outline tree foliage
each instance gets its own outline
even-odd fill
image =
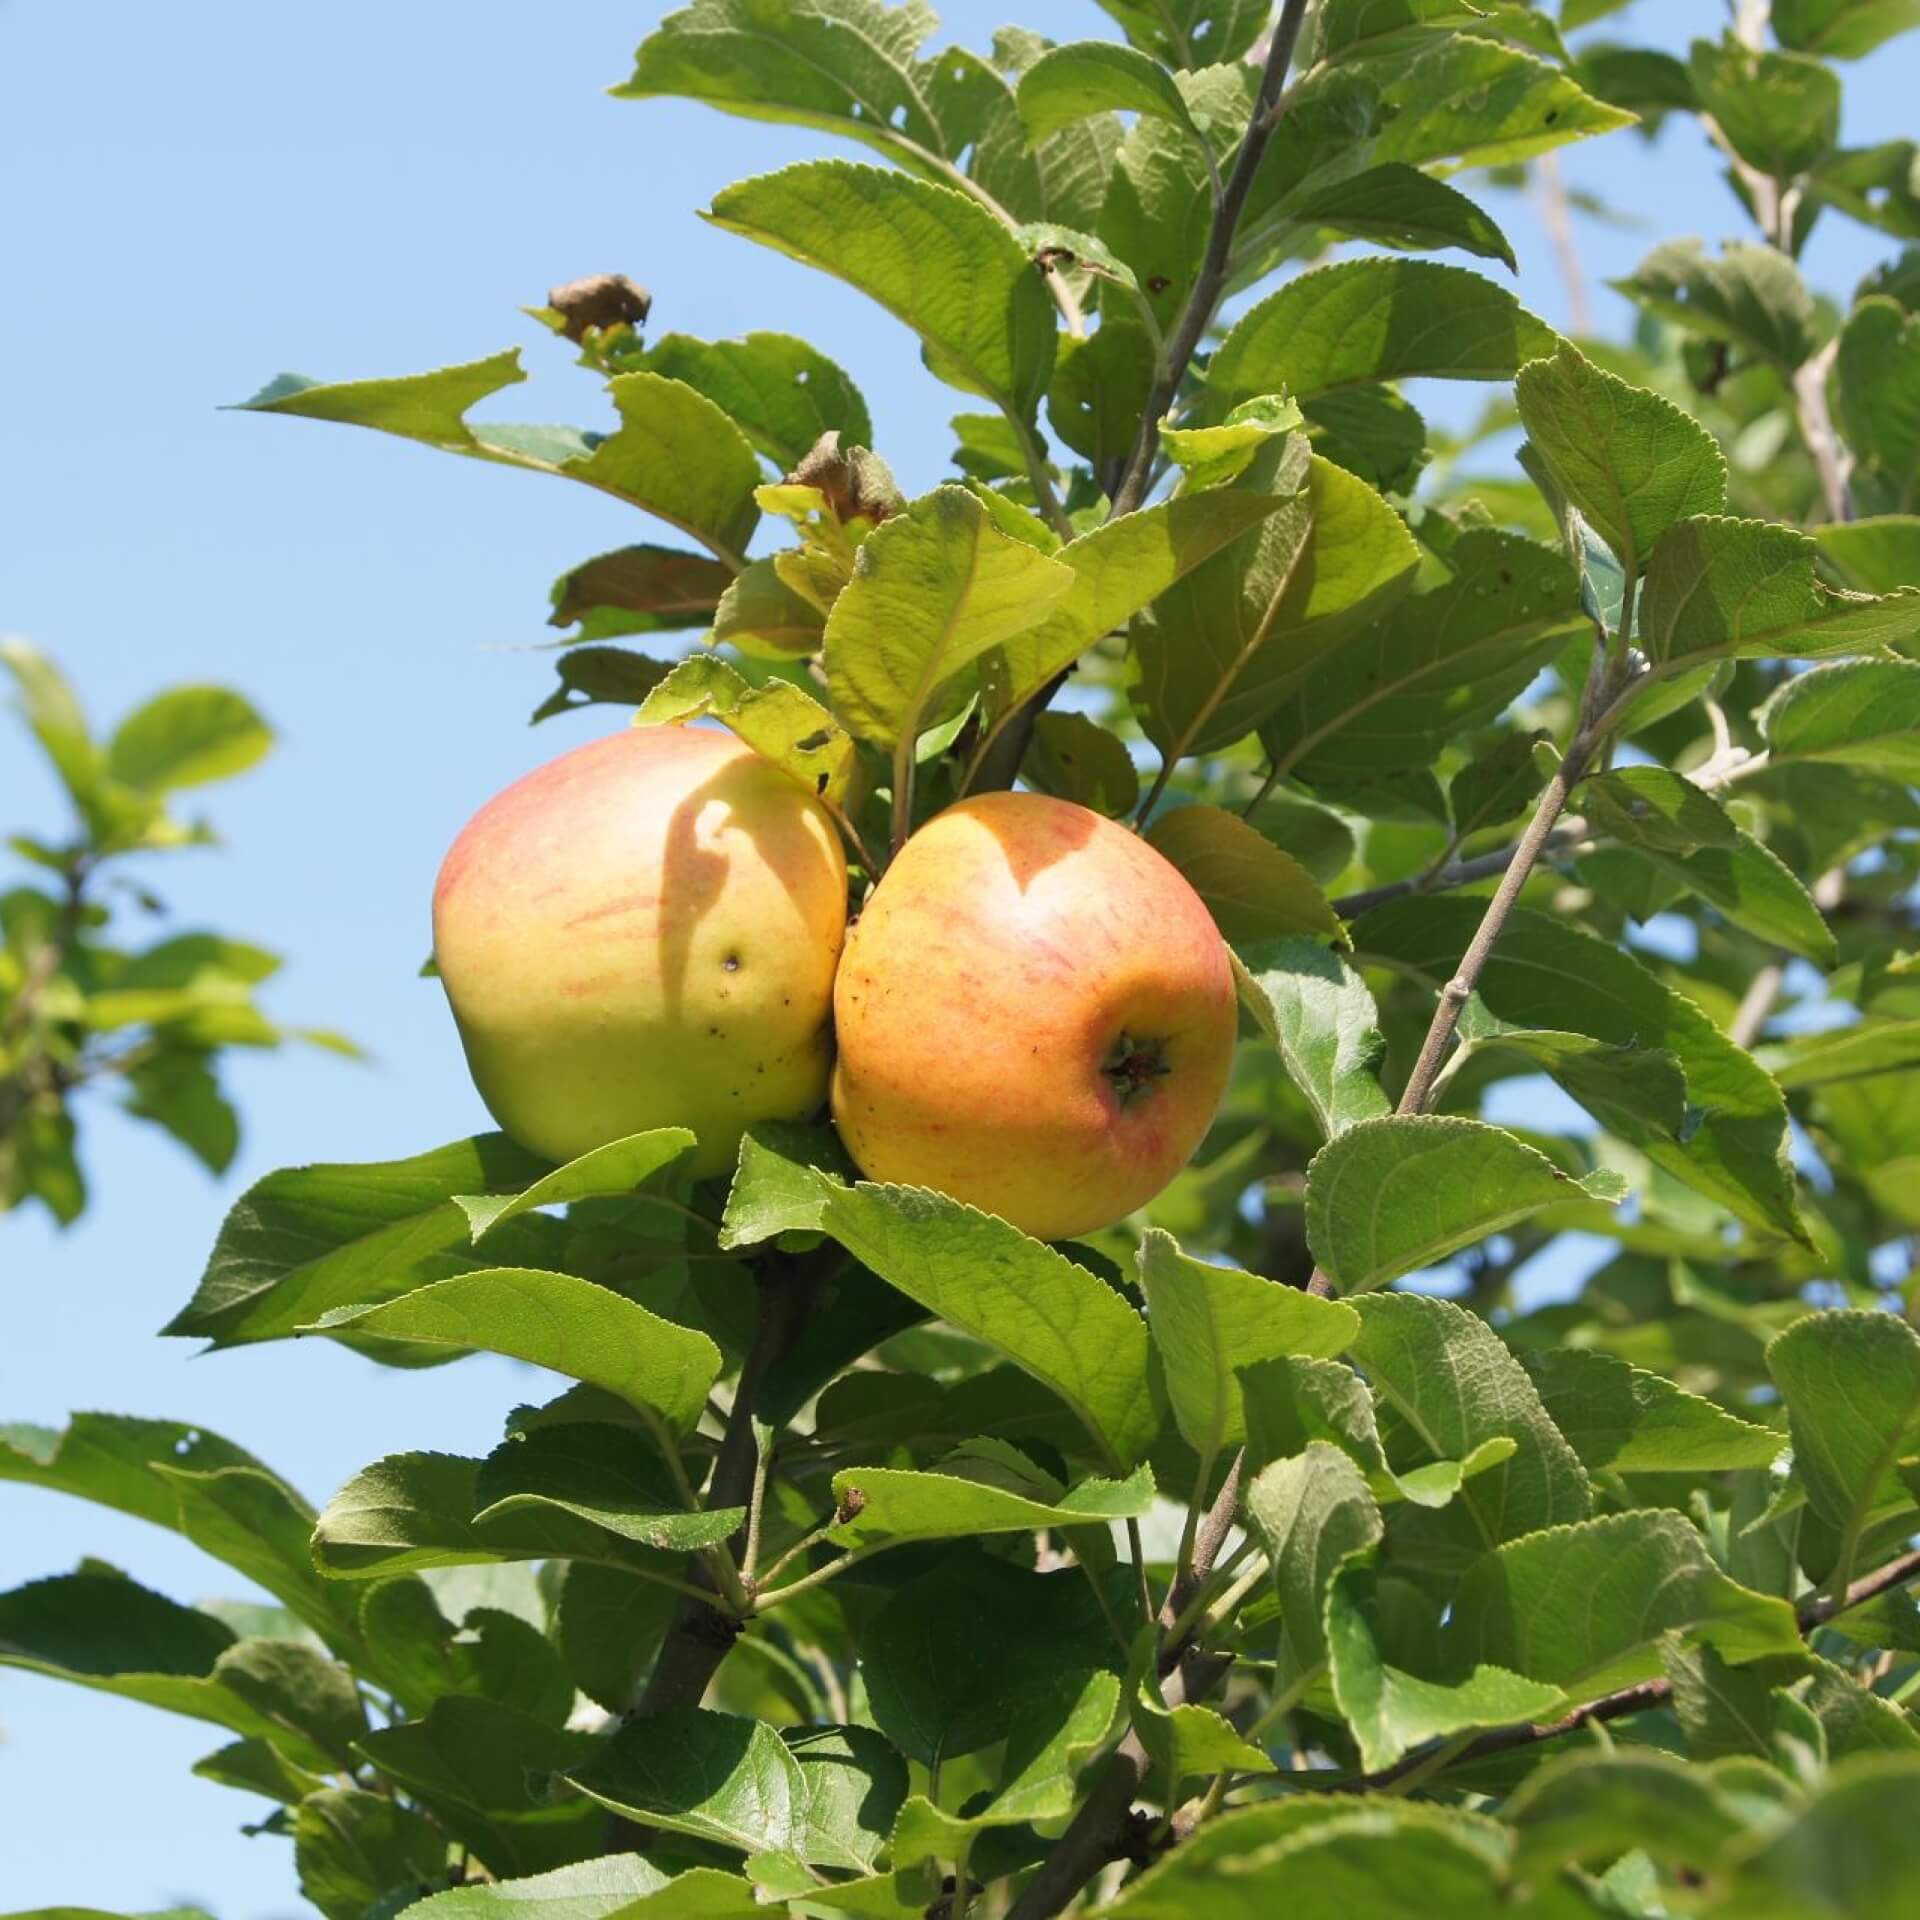
[[[1684,60],[1588,35],[1606,0],[1107,4],[1121,39],[1055,46],[1025,29],[930,53],[920,0],[694,0],[647,36],[622,95],[683,97],[855,143],[719,193],[710,220],[849,282],[918,336],[929,373],[960,393],[954,479],[905,499],[854,380],[809,342],[644,334],[644,298],[597,326],[562,292],[542,315],[606,389],[610,430],[469,424],[471,407],[520,378],[516,354],[400,379],[274,382],[253,409],[356,424],[595,486],[666,524],[555,584],[559,682],[534,717],[606,702],[650,725],[719,721],[829,799],[851,842],[858,895],[921,821],[962,795],[1020,781],[1131,821],[1193,881],[1236,949],[1245,1018],[1234,1086],[1196,1163],[1122,1227],[1058,1247],[936,1194],[858,1182],[827,1126],[756,1129],[729,1180],[694,1182],[671,1128],[550,1168],[491,1135],[382,1165],[329,1163],[274,1173],[240,1198],[173,1332],[226,1346],[309,1334],[401,1368],[502,1352],[575,1381],[478,1458],[420,1451],[372,1462],[318,1510],[241,1448],[198,1429],[86,1414],[64,1431],[0,1429],[0,1474],[141,1515],[222,1557],[274,1604],[188,1608],[96,1563],[0,1597],[0,1660],[210,1721],[226,1740],[199,1770],[269,1801],[304,1894],[330,1920],[676,1915],[1257,1915],[1896,1914],[1920,1905],[1919,1347],[1913,1290],[1920,1039],[1911,906],[1920,810],[1920,255],[1899,253],[1849,301],[1815,295],[1797,261],[1825,220],[1920,239],[1912,146],[1841,146],[1842,66],[1920,21],[1888,0],[1775,0]],[[1667,241],[1619,285],[1644,316],[1630,344],[1561,338],[1486,273],[1513,253],[1483,198],[1576,139],[1632,137],[1697,114],[1757,232],[1719,249]],[[16,654],[34,724],[103,853],[161,830],[121,804],[245,757],[230,695],[92,746],[45,666]],[[56,957],[79,997],[30,1018],[62,1036],[129,982],[70,917]],[[1477,434],[1431,429],[1400,386],[1418,378],[1492,387]],[[1579,1233],[1607,1250],[1582,1286],[1544,1297],[1520,1272]],[[198,1062],[213,1031],[152,1004],[139,1018]],[[1518,475],[1485,448],[1521,432]]]

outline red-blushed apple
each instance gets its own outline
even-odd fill
[[[629,1134],[670,1125],[691,1127],[699,1142],[688,1164],[703,1177],[730,1168],[743,1130],[757,1120],[807,1118],[823,1103],[831,1061],[831,988],[844,939],[847,877],[844,855],[833,821],[799,783],[727,732],[671,725],[631,729],[572,750],[521,779],[485,805],[460,834],[441,868],[434,896],[434,951],[478,1091],[501,1127],[530,1151],[562,1161]]]
[[[1129,831],[1079,805],[1033,794],[988,793],[938,813],[897,855],[851,931],[835,988],[834,1118],[847,1149],[869,1179],[934,1188],[1051,1241],[1097,1230],[1147,1203],[1182,1169],[1208,1129],[1229,1079],[1236,1036],[1235,990],[1227,950],[1203,902],[1169,862]]]

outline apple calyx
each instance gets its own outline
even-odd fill
[[[1137,1098],[1157,1092],[1156,1082],[1172,1071],[1166,1057],[1165,1041],[1159,1038],[1135,1036],[1123,1031],[1118,1035],[1103,1061],[1101,1071],[1113,1087],[1123,1109]]]

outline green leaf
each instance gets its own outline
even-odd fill
[[[1258,943],[1301,934],[1340,938],[1342,925],[1322,891],[1303,866],[1239,816],[1219,807],[1194,803],[1160,813],[1147,832],[1147,841],[1186,879],[1206,905],[1224,939],[1237,943]]]
[[[1899,1317],[1877,1312],[1833,1311],[1808,1315],[1774,1339],[1766,1350],[1766,1366],[1788,1409],[1796,1476],[1805,1486],[1809,1505],[1838,1538],[1837,1582],[1850,1580],[1860,1539],[1876,1520],[1911,1508],[1915,1500],[1896,1468],[1920,1450],[1920,1336]]]
[[[1560,1689],[1485,1663],[1456,1678],[1440,1680],[1415,1675],[1392,1663],[1382,1652],[1370,1615],[1374,1584],[1365,1569],[1346,1570],[1330,1583],[1325,1602],[1325,1633],[1333,1695],[1355,1738],[1362,1764],[1369,1772],[1390,1767],[1427,1741],[1482,1728],[1507,1726],[1548,1717],[1563,1698]]]
[[[1256,44],[1271,12],[1265,0],[1097,0],[1102,9],[1119,23],[1131,43],[1170,67],[1193,69],[1238,60]]]
[[[710,714],[814,794],[843,805],[858,774],[857,748],[826,707],[790,681],[773,678],[757,688],[725,662],[710,654],[696,654],[680,662],[647,697],[635,719],[638,725],[681,724]]]
[[[1890,593],[1902,587],[1920,586],[1920,515],[1886,515],[1820,527],[1814,531],[1822,559],[1843,585],[1865,592]]]
[[[718,603],[735,577],[730,569],[710,557],[641,543],[601,554],[560,576],[551,590],[549,625],[560,629],[578,624],[580,640],[606,639],[626,634],[709,625]]]
[[[764,1911],[749,1881],[710,1867],[696,1867],[673,1876],[636,1853],[626,1853],[585,1860],[537,1876],[466,1885],[438,1894],[405,1910],[415,1920],[764,1920]]]
[[[1159,1431],[1163,1411],[1149,1385],[1147,1329],[1137,1312],[1093,1273],[1005,1222],[940,1195],[918,1189],[864,1183],[828,1192],[818,1223],[860,1262],[949,1324],[972,1334],[1054,1390],[1074,1410],[1111,1466],[1122,1472],[1139,1462]]]
[[[907,1789],[906,1768],[894,1751],[868,1728],[796,1730],[791,1739],[801,1752],[762,1722],[697,1709],[627,1720],[593,1759],[567,1773],[568,1782],[624,1816],[749,1853],[785,1853],[817,1865],[862,1869],[871,1865]],[[831,1782],[810,1778],[809,1765],[827,1773],[850,1769],[861,1775],[865,1791],[852,1802],[867,1833],[843,1827],[848,1807]],[[841,1750],[804,1757],[828,1733],[840,1735]]]
[[[1115,818],[1131,814],[1139,800],[1138,771],[1122,740],[1081,713],[1048,711],[1037,716],[1032,740],[1021,768],[1027,786]]]
[[[383,1305],[338,1308],[311,1330],[333,1332],[346,1329],[383,1338],[502,1353],[605,1389],[678,1432],[691,1429],[723,1364],[719,1350],[705,1334],[669,1322],[607,1288],[567,1274],[499,1266],[428,1284]]]
[[[896,1590],[867,1622],[860,1645],[861,1661],[876,1725],[909,1757],[928,1765],[976,1751],[1005,1738],[1041,1690],[1051,1688],[1064,1673],[1116,1668],[1120,1659],[1099,1598],[1083,1572],[1038,1575],[984,1555],[956,1555]]]
[[[359,1748],[376,1769],[431,1814],[453,1839],[479,1856],[496,1875],[532,1874],[562,1867],[598,1850],[605,1822],[602,1810],[583,1798],[551,1798],[544,1789],[547,1777],[582,1763],[599,1745],[595,1736],[554,1728],[498,1702],[452,1694],[437,1700],[424,1716],[387,1726],[362,1738]]]
[[[554,662],[559,683],[530,715],[532,724],[594,704],[639,706],[667,676],[672,666],[613,646],[585,645],[563,653]]]
[[[1427,1458],[1465,1462],[1494,1437],[1510,1438],[1517,1448],[1509,1459],[1467,1479],[1447,1513],[1421,1516],[1448,1537],[1461,1536],[1462,1558],[1536,1529],[1585,1518],[1591,1501],[1587,1477],[1574,1451],[1550,1419],[1532,1383],[1496,1333],[1480,1317],[1445,1301],[1409,1294],[1383,1293],[1356,1300],[1362,1330],[1349,1356],[1364,1370],[1383,1408],[1389,1408]]]
[[[1567,1347],[1522,1358],[1550,1416],[1589,1470],[1619,1473],[1709,1472],[1769,1465],[1785,1443],[1780,1433],[1748,1422],[1656,1375],[1602,1351]]]
[[[1776,1084],[1748,1054],[1733,1046],[1694,1002],[1668,988],[1631,955],[1562,921],[1524,909],[1514,912],[1476,985],[1480,1002],[1499,1024],[1524,1029],[1579,1031],[1612,1045],[1671,1052],[1686,1077],[1689,1106],[1701,1116],[1682,1143],[1637,1120],[1631,1109],[1608,1109],[1607,1126],[1665,1170],[1764,1231],[1797,1239],[1803,1234],[1786,1153],[1786,1112]],[[1473,900],[1429,900],[1392,903],[1369,914],[1353,928],[1357,951],[1403,966],[1437,986],[1451,978],[1484,912]]]
[[[833,1476],[837,1519],[830,1537],[843,1547],[1091,1525],[1105,1527],[1111,1521],[1138,1517],[1149,1509],[1155,1493],[1152,1471],[1144,1464],[1125,1480],[1086,1479],[1066,1492],[1016,1450],[999,1443],[982,1441],[960,1448],[930,1471],[882,1467],[845,1469]]]
[[[1419,554],[1403,522],[1374,489],[1327,461],[1310,455],[1297,435],[1264,448],[1235,487],[1286,501],[1255,531],[1195,569],[1159,597],[1150,619],[1136,620],[1132,637],[1135,711],[1147,735],[1170,757],[1210,752],[1236,742],[1264,720],[1318,659],[1386,610],[1410,585]]]
[[[49,658],[20,638],[5,635],[0,638],[0,664],[8,668],[15,681],[22,714],[68,792],[84,815],[90,816],[103,774],[102,756],[92,740],[85,715],[69,682]]]
[[[1373,998],[1359,972],[1347,960],[1316,942],[1296,938],[1236,956],[1236,977],[1242,1001],[1266,1036],[1280,1052],[1290,1079],[1311,1107],[1326,1138],[1333,1139],[1355,1123],[1384,1116],[1391,1109],[1376,1075],[1386,1048]]]
[[[1727,463],[1710,433],[1669,401],[1599,368],[1568,342],[1561,341],[1550,357],[1532,362],[1517,375],[1514,397],[1536,453],[1561,492],[1608,544],[1631,580],[1638,578],[1661,535],[1687,516],[1718,514],[1726,503]]]
[[[1197,139],[1202,137],[1190,116],[1188,105],[1165,66],[1131,48],[1106,41],[1083,41],[1048,49],[1020,77],[1016,91],[1019,112],[1034,145],[1061,128],[1090,116],[1114,110],[1161,118]]]
[[[248,701],[229,689],[211,686],[183,686],[167,691],[140,707],[117,727],[107,746],[107,770],[111,777],[146,792],[160,793],[227,779],[255,765],[269,750],[274,739],[270,728]]]
[[[1920,1893],[1920,1832],[1911,1815],[1920,1787],[1920,1761],[1896,1755],[1855,1762],[1830,1774],[1807,1804],[1771,1830],[1762,1845],[1745,1852],[1727,1885],[1729,1905],[1746,1920],[1799,1920],[1810,1914],[1839,1920],[1851,1914],[1897,1913]]]
[[[1255,454],[1277,435],[1299,429],[1304,418],[1295,402],[1278,395],[1265,395],[1234,406],[1219,425],[1183,428],[1163,423],[1160,435],[1160,447],[1173,462],[1185,471],[1180,490],[1188,495],[1223,485],[1243,473]]]
[[[983,502],[963,486],[939,487],[887,521],[859,548],[852,580],[835,602],[825,630],[825,657],[834,714],[851,732],[889,748],[950,716],[971,690],[981,657],[1042,620],[1075,585],[1071,568],[998,529]]]
[[[1170,1235],[1153,1228],[1144,1234],[1138,1256],[1141,1285],[1147,1301],[1149,1328],[1164,1367],[1168,1397],[1178,1430],[1204,1463],[1246,1439],[1246,1418],[1237,1370],[1280,1355],[1329,1359],[1346,1349],[1360,1326],[1353,1309],[1236,1269],[1214,1265],[1184,1255]]]
[[[1772,245],[1728,241],[1717,260],[1708,256],[1699,240],[1683,239],[1659,245],[1627,278],[1611,284],[1643,308],[1699,336],[1733,344],[1792,373],[1811,355],[1818,343],[1814,301],[1792,260]]]
[[[1359,1467],[1339,1448],[1317,1440],[1296,1457],[1275,1461],[1260,1470],[1246,1489],[1245,1503],[1249,1524],[1266,1550],[1277,1591],[1285,1648],[1293,1672],[1305,1674],[1327,1656],[1324,1613],[1329,1586],[1343,1567],[1378,1544],[1385,1533],[1378,1509]]]
[[[825,432],[837,432],[847,446],[871,446],[874,428],[859,389],[839,366],[804,340],[779,332],[751,332],[739,339],[711,342],[668,332],[649,345],[644,362],[648,370],[682,382],[708,397],[741,428],[755,448],[783,472],[795,468]]]
[[[1494,220],[1468,196],[1412,166],[1393,161],[1350,176],[1313,184],[1284,203],[1292,222],[1391,247],[1426,251],[1454,248],[1499,261],[1516,273],[1519,269],[1510,244]]]
[[[1879,513],[1904,513],[1920,510],[1920,315],[1907,313],[1895,299],[1876,295],[1857,304],[1841,333],[1833,378],[1834,407],[1842,431],[1868,472],[1856,477],[1859,484],[1871,486],[1870,506]]]
[[[1031,421],[1051,374],[1057,335],[1053,305],[1014,235],[976,202],[958,191],[867,166],[820,160],[732,185],[716,195],[708,219],[837,276],[866,293],[921,336],[931,369],[946,382],[995,401],[1023,421]]]
[[[1188,1702],[1167,1709],[1151,1676],[1140,1686],[1132,1711],[1133,1725],[1166,1794],[1176,1798],[1181,1785],[1214,1774],[1259,1774],[1277,1771],[1272,1759],[1241,1736],[1227,1719],[1211,1708]]]
[[[610,1142],[540,1177],[515,1195],[456,1195],[453,1202],[465,1214],[474,1244],[508,1221],[531,1212],[595,1196],[629,1194],[694,1146],[694,1136],[686,1128],[662,1128]]]
[[[567,1719],[575,1702],[575,1685],[557,1649],[538,1625],[499,1606],[464,1606],[459,1595],[446,1596],[455,1618],[448,1619],[427,1579],[397,1578],[336,1589],[360,1603],[360,1616],[368,1641],[379,1649],[382,1678],[406,1713],[418,1718],[442,1697],[456,1694],[494,1700],[556,1727]],[[658,1584],[649,1590],[666,1608],[674,1604],[674,1596]],[[634,1609],[636,1628],[645,1615],[644,1604]],[[562,1570],[561,1595],[573,1570]],[[628,1576],[614,1575],[632,1586],[642,1584]],[[678,1575],[677,1560],[666,1571]]]
[[[1796,1037],[1769,1059],[1775,1079],[1785,1089],[1831,1085],[1846,1080],[1892,1072],[1920,1064],[1920,1020],[1867,1020],[1851,1026]]]
[[[257,1737],[232,1742],[194,1764],[193,1775],[240,1790],[259,1793],[290,1807],[326,1784],[325,1779],[291,1763],[265,1740]]]
[[[1319,1263],[1343,1294],[1378,1287],[1403,1274],[1432,1265],[1543,1209],[1581,1198],[1618,1201],[1628,1190],[1619,1176],[1603,1171],[1576,1181],[1518,1137],[1478,1121],[1428,1115],[1395,1115],[1361,1121],[1324,1146],[1309,1165],[1306,1215],[1308,1241]]]
[[[42,1579],[0,1594],[0,1666],[12,1666],[225,1727],[244,1736],[270,1739],[298,1764],[316,1772],[329,1770],[329,1758],[304,1733],[282,1724],[224,1681],[225,1663],[241,1649],[263,1644],[239,1640],[225,1623],[206,1612],[182,1606],[113,1571],[85,1571]]]
[[[385,1796],[353,1787],[331,1787],[308,1796],[296,1810],[292,1825],[300,1891],[327,1920],[361,1920],[375,1908],[396,1910],[443,1883],[447,1872],[446,1841],[428,1820]]]
[[[349,1769],[355,1764],[354,1744],[367,1730],[367,1716],[354,1674],[310,1645],[289,1640],[248,1637],[224,1653],[215,1669],[221,1684],[255,1710],[283,1739],[288,1733],[328,1758],[336,1769]]]
[[[1508,1805],[1518,1835],[1515,1870],[1543,1878],[1571,1860],[1599,1865],[1637,1847],[1659,1860],[1698,1871],[1714,1865],[1728,1842],[1739,1836],[1745,1823],[1736,1807],[1702,1768],[1687,1766],[1665,1753],[1644,1750],[1572,1754],[1552,1758],[1518,1788]]]
[[[1783,47],[1840,59],[1860,59],[1897,34],[1920,27],[1920,0],[1774,0],[1772,28]]]
[[[1848,661],[1817,667],[1787,678],[1755,716],[1766,740],[1769,761],[1810,760],[1856,766],[1908,783],[1920,779],[1920,664],[1904,661]]]
[[[1731,36],[1720,42],[1694,41],[1688,63],[1702,112],[1712,115],[1730,146],[1751,166],[1783,182],[1805,172],[1832,151],[1839,136],[1841,91],[1837,76],[1816,58],[1752,49]]]
[[[1838,947],[1810,893],[1777,856],[1737,825],[1719,801],[1689,780],[1662,767],[1638,766],[1589,777],[1581,790],[1583,806],[1595,827],[1634,849],[1745,931],[1829,969],[1836,964]]]
[[[561,1223],[537,1215],[518,1222],[482,1257],[468,1250],[470,1223],[453,1196],[519,1193],[551,1169],[500,1134],[488,1134],[398,1162],[285,1168],[254,1184],[235,1204],[222,1226],[194,1299],[163,1330],[166,1334],[206,1337],[218,1348],[286,1336],[333,1307],[396,1295],[426,1282],[494,1263],[499,1256],[537,1261],[559,1255]]]
[[[1793,1609],[1786,1601],[1744,1588],[1719,1571],[1695,1529],[1678,1513],[1637,1509],[1510,1539],[1469,1569],[1456,1595],[1449,1631],[1456,1657],[1485,1660],[1563,1688],[1570,1697],[1589,1698],[1658,1675],[1660,1636],[1679,1631],[1712,1646],[1732,1663],[1799,1651],[1801,1643]]]
[[[791,660],[817,653],[823,643],[824,615],[819,607],[794,590],[781,576],[776,563],[787,555],[751,561],[722,597],[715,611],[712,633],[713,644],[728,644],[749,657],[773,660]]]
[[[1388,615],[1322,658],[1260,730],[1263,743],[1281,771],[1314,785],[1365,786],[1385,767],[1411,769],[1432,764],[1448,740],[1503,711],[1587,622],[1574,573],[1561,556],[1515,535],[1476,530],[1462,536],[1448,557],[1454,573],[1447,583],[1399,602]]]
[[[827,1198],[835,1187],[849,1185],[859,1176],[833,1129],[764,1121],[750,1129],[743,1138],[737,1170],[727,1201],[718,1240],[724,1251],[752,1245],[790,1231],[820,1231]]]
[[[463,417],[480,399],[525,378],[515,350],[481,361],[414,376],[325,385],[286,374],[244,404],[243,410],[288,414],[374,428],[463,455],[574,478],[644,508],[700,539],[729,564],[736,564],[759,517],[753,494],[762,474],[747,437],[717,406],[687,385],[646,371],[617,375],[607,385],[621,422],[615,433],[602,437],[565,429],[489,425],[471,429]]]
[[[1232,327],[1207,367],[1207,391],[1220,406],[1282,391],[1301,403],[1344,389],[1405,377],[1508,380],[1525,364],[1553,351],[1558,337],[1500,287],[1467,269],[1415,261],[1371,258],[1341,262],[1302,273],[1260,302]]]
[[[1828,588],[1815,576],[1815,543],[1795,528],[1708,515],[1679,521],[1664,533],[1651,554],[1639,625],[1642,646],[1657,665],[1668,668],[1715,658],[1799,658],[1903,648],[1920,639],[1920,591],[1905,591],[1878,598]]]

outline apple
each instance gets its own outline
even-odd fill
[[[1051,1241],[1099,1230],[1147,1203],[1181,1170],[1207,1131],[1229,1079],[1237,1031],[1235,991],[1227,949],[1199,895],[1163,857],[1130,831],[1079,805],[1033,793],[988,793],[938,813],[899,852],[852,929],[835,988],[834,1118],[849,1153],[870,1179],[934,1188]]]
[[[434,896],[434,952],[478,1092],[503,1130],[534,1153],[561,1162],[628,1134],[670,1125],[692,1128],[699,1143],[687,1163],[698,1177],[730,1169],[744,1128],[759,1120],[808,1118],[824,1101],[831,1061],[831,989],[845,934],[847,872],[834,823],[802,785],[726,731],[668,725],[628,730],[575,749],[537,769],[488,802],[460,833],[440,870]]]

